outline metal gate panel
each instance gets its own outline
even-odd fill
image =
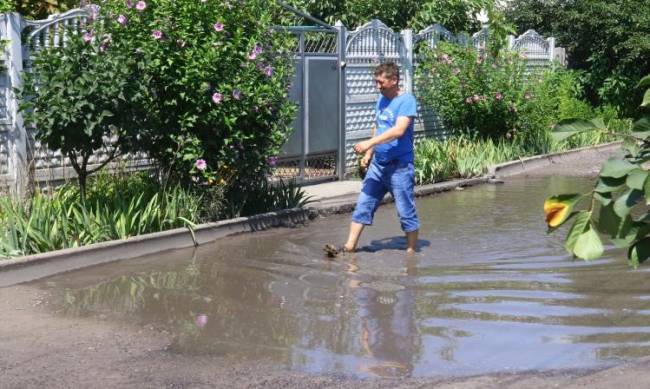
[[[339,106],[339,84],[338,57],[309,57],[307,61],[307,118],[308,128],[306,132],[307,139],[306,144],[308,153],[336,152],[339,144],[338,124]]]

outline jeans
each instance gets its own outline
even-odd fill
[[[402,230],[407,233],[419,230],[419,221],[416,213],[414,188],[415,180],[414,163],[394,161],[384,164],[377,163],[373,160],[370,165],[363,183],[363,187],[351,219],[355,222],[366,225],[371,225],[376,211],[386,193],[390,192],[394,198]]]

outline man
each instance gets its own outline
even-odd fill
[[[352,252],[356,250],[360,235],[366,225],[371,225],[375,212],[386,193],[390,192],[394,198],[402,230],[406,233],[407,253],[415,252],[419,226],[415,205],[414,185],[415,181],[413,139],[414,118],[416,114],[416,100],[412,94],[399,91],[399,67],[392,63],[378,65],[374,72],[376,85],[382,95],[376,105],[376,122],[371,139],[355,144],[354,149],[358,154],[365,153],[361,161],[362,167],[368,168],[352,219],[348,240],[342,248],[338,249],[330,245],[326,245],[325,250],[328,255],[334,256],[340,251]]]

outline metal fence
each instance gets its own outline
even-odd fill
[[[410,30],[395,32],[377,19],[350,32],[341,24],[330,26],[305,15],[301,15],[316,22],[316,26],[298,26],[281,28],[296,38],[295,60],[296,70],[289,97],[300,107],[293,125],[294,131],[284,148],[274,172],[275,177],[296,179],[302,182],[315,180],[343,178],[355,169],[356,157],[352,150],[353,144],[369,137],[375,118],[374,106],[379,95],[374,83],[373,70],[378,63],[389,61],[397,63],[402,70],[401,85],[403,90],[417,94],[414,79],[415,69],[418,65],[417,48],[419,44],[436,45],[438,41],[443,40],[474,46],[479,50],[485,50],[489,31],[485,28],[472,36],[465,34],[454,34],[437,24],[415,34]],[[55,47],[65,44],[65,27],[83,26],[93,9],[87,8],[74,10],[39,21],[27,21],[18,14],[14,13],[0,15],[0,39],[8,42],[2,59],[5,65],[0,75],[0,191],[8,189],[20,195],[29,180],[37,184],[55,183],[75,176],[68,160],[58,152],[50,150],[34,139],[34,129],[25,128],[18,110],[18,102],[13,91],[20,86],[23,69],[29,71],[32,56],[42,47]],[[508,37],[509,49],[524,53],[531,68],[546,66],[554,59],[554,38],[544,39],[532,30],[519,37]],[[419,105],[415,126],[415,138],[444,137],[447,133],[434,112]],[[132,170],[146,167],[148,163],[145,155],[130,155],[118,163]],[[98,153],[90,163],[98,164],[105,158],[106,154]]]

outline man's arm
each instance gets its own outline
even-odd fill
[[[392,141],[401,137],[405,134],[413,118],[409,116],[399,116],[394,127],[390,128],[379,136],[375,136],[376,128],[373,131],[373,137],[368,140],[358,143],[354,146],[354,150],[358,153],[362,153],[372,149],[374,146]]]

